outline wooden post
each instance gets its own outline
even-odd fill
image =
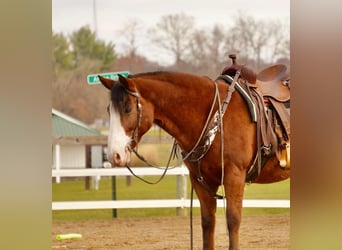
[[[91,168],[91,145],[85,145],[85,151],[86,159],[85,163],[86,161],[86,166],[84,167],[89,168]],[[90,189],[90,178],[91,177],[87,176],[85,178],[85,189],[88,190]]]
[[[55,144],[55,168],[56,170],[60,170],[61,165],[61,161],[60,146],[59,144]],[[61,178],[62,177],[58,176],[56,178],[56,183],[60,183]]]
[[[116,200],[117,199],[116,194],[116,176],[112,176],[112,200]],[[117,209],[114,208],[112,211],[112,217],[115,218],[117,217]]]
[[[187,176],[183,175],[177,175],[177,198],[179,199],[184,198],[182,199],[186,199],[187,187]],[[186,208],[184,208],[178,207],[176,212],[178,216],[186,216],[187,214]]]
[[[187,176],[183,175],[177,175],[177,189],[176,187],[177,193],[177,198],[180,199],[186,199],[187,195]],[[187,215],[187,211],[186,208],[183,208],[179,207],[177,208],[176,209],[176,214],[179,216],[185,216]],[[182,156],[181,156],[179,148],[177,146],[177,152],[176,150],[177,158],[177,166],[181,166],[182,164]]]

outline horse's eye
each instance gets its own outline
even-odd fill
[[[110,113],[110,106],[108,105],[106,109],[108,114]]]
[[[125,111],[123,112],[127,114],[130,113],[132,111],[132,107],[130,102],[126,101],[128,102],[125,102],[123,111]]]

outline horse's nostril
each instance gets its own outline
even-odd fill
[[[120,154],[116,153],[114,153],[113,158],[114,163],[115,165],[119,165],[121,161],[121,159]]]

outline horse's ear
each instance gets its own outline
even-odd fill
[[[135,92],[136,90],[135,84],[134,84],[132,80],[125,77],[119,74],[118,76],[119,78],[119,82],[124,85],[125,88],[130,91]]]
[[[103,76],[98,75],[99,78],[103,86],[110,90],[111,90],[112,87],[115,82],[114,80],[102,77]]]

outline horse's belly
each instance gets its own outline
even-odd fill
[[[254,183],[259,183],[263,184],[277,182],[287,179],[290,177],[290,169],[285,169],[281,167],[280,167],[278,159],[274,156],[275,157],[270,158],[263,169],[258,177],[251,182]]]

